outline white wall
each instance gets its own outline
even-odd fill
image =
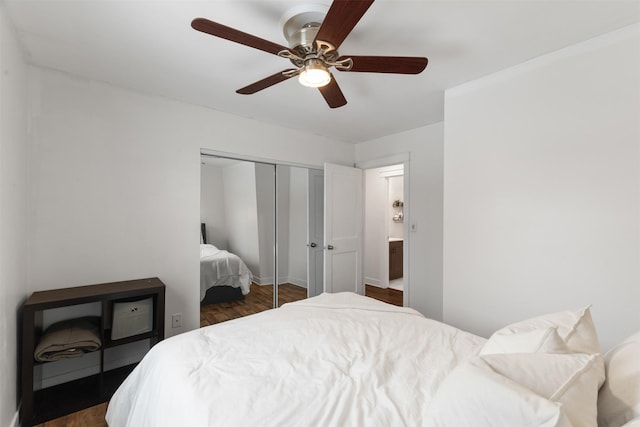
[[[218,166],[207,164],[201,164],[201,171],[200,212],[200,220],[206,224],[206,232],[207,242],[216,246],[217,248],[227,250],[227,230],[225,210],[225,200],[222,168]]]
[[[18,399],[16,395],[18,377],[17,362],[17,352],[18,310],[29,293],[27,270],[28,253],[27,249],[28,233],[27,213],[28,209],[27,124],[27,71],[21,50],[17,42],[13,28],[6,15],[4,3],[0,3],[0,361],[0,422],[1,426],[12,426],[16,421]]]
[[[363,241],[364,251],[363,255],[364,283],[386,288],[388,284],[388,277],[385,281],[385,266],[388,262],[389,253],[388,246],[388,238],[385,227],[385,223],[388,219],[389,206],[388,201],[388,182],[379,172],[384,168],[373,168],[364,171],[365,188],[364,201],[364,220]]]
[[[256,198],[256,179],[254,162],[240,162],[233,165],[227,166],[222,171],[224,194],[224,204],[227,232],[228,250],[241,258],[256,278],[260,277],[260,257],[258,233],[258,214]]]
[[[442,242],[443,124],[438,123],[356,145],[356,161],[361,162],[388,157],[402,153],[410,153],[409,184],[409,199],[405,205],[405,219],[409,209],[411,223],[417,224],[417,231],[410,233],[409,240],[409,265],[410,277],[409,306],[416,309],[432,319],[442,319]]]
[[[31,242],[30,285],[33,291],[152,276],[157,276],[167,284],[166,328],[168,336],[199,327],[199,275],[198,260],[200,185],[200,148],[319,166],[325,161],[346,164],[353,163],[353,146],[324,138],[161,98],[142,95],[110,86],[35,67],[30,67],[29,86],[31,90],[32,156],[30,166],[32,204],[29,221],[33,231],[25,238]],[[169,320],[172,313],[183,313],[183,328],[172,329]]]
[[[607,348],[640,327],[640,159],[640,26],[636,25],[562,50],[447,92],[445,99],[444,321],[486,336],[511,321],[546,312],[593,304],[592,312],[603,346]]]

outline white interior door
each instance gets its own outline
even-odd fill
[[[324,263],[324,290],[331,293],[348,291],[362,294],[361,278],[362,270],[362,170],[355,168],[325,163],[324,184],[324,234],[325,238]]]
[[[323,219],[324,203],[323,199],[324,191],[324,174],[322,170],[309,169],[308,174],[308,225],[307,252],[308,256],[307,271],[308,297],[316,296],[323,292],[323,264],[324,228]]]

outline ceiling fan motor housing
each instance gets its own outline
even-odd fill
[[[284,37],[289,43],[290,48],[294,48],[296,44],[293,40],[299,37],[293,35],[306,26],[312,26],[319,27],[323,21],[329,8],[328,6],[320,4],[306,4],[295,6],[287,10],[282,17],[280,21],[280,26],[282,29]],[[315,33],[308,40],[312,43]],[[315,31],[317,32],[317,27]]]
[[[315,49],[314,42],[315,37],[320,27],[320,23],[306,23],[302,28],[292,34],[288,40],[289,42],[289,47],[299,53],[303,53],[304,56],[308,53],[312,53]]]
[[[289,44],[290,49],[300,57],[298,58],[289,57],[290,61],[299,68],[304,65],[305,60],[312,58],[318,58],[330,62],[334,61],[338,56],[336,49],[328,43],[320,41],[314,42],[315,38],[326,15],[328,8],[326,5],[313,4],[297,6],[287,11],[281,19],[281,25],[283,29],[283,33]]]

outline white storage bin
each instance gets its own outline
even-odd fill
[[[153,307],[153,296],[139,301],[121,302],[113,302],[113,309],[111,339],[115,340],[152,331]]]

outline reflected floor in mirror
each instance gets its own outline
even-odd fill
[[[222,302],[201,306],[200,311],[200,326],[202,327],[253,314],[270,309],[273,305],[273,286],[252,284],[250,293],[244,299],[227,302]],[[369,285],[365,285],[365,295],[394,305],[403,306],[403,292],[393,289],[388,288],[384,289]],[[279,285],[279,306],[285,303],[301,300],[307,297],[307,289],[302,287],[286,283]]]
[[[252,283],[249,294],[242,299],[228,302],[222,302],[201,306],[200,311],[200,327],[203,327],[267,310],[273,307],[273,285],[259,285]],[[301,300],[307,298],[307,289],[291,284],[285,283],[278,285],[279,306],[285,303]]]

